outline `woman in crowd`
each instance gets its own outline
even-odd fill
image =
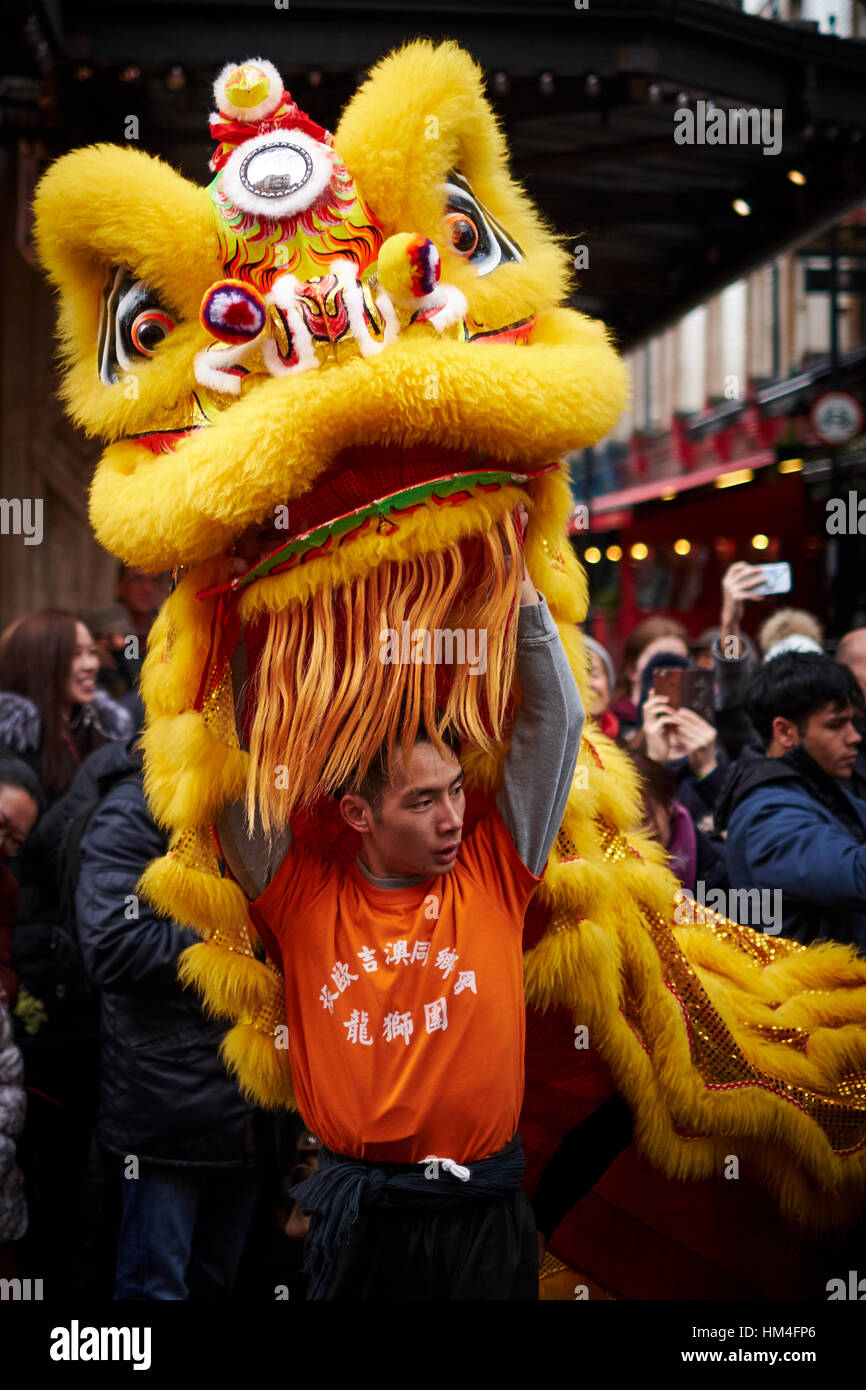
[[[628,744],[639,727],[638,711],[643,673],[649,661],[659,652],[673,652],[685,658],[689,658],[689,640],[685,628],[677,620],[662,616],[655,616],[646,619],[633,629],[626,640],[623,651],[623,674],[618,697],[611,707],[618,720],[622,739]]]
[[[20,984],[15,1016],[17,1040],[24,1057],[29,1112],[19,1146],[19,1162],[26,1175],[30,1228],[15,1254],[20,1273],[75,1287],[71,1261],[76,1252],[75,1218],[80,1211],[96,1097],[98,1019],[94,999],[84,979],[68,963],[75,960],[64,949],[72,934],[62,919],[55,875],[56,837],[47,833],[40,822],[11,866],[21,887],[13,938],[13,963]],[[98,657],[88,629],[69,612],[48,609],[15,621],[0,637],[0,749],[26,761],[37,775],[46,805],[51,805],[67,790],[82,758],[108,741],[131,736],[132,718],[96,687]]]
[[[597,722],[603,734],[615,740],[619,733],[619,720],[610,707],[615,681],[613,662],[606,648],[585,633],[583,639],[589,662],[589,676],[590,698],[588,712]]]
[[[88,629],[69,612],[47,609],[20,619],[7,628],[0,639],[0,748],[29,761],[39,776],[48,803],[55,801],[68,787],[82,758],[106,741],[129,736],[133,732],[131,717],[95,685],[100,659]]]

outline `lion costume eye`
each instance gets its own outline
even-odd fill
[[[98,346],[99,375],[104,384],[111,385],[118,381],[121,369],[128,370],[136,361],[152,357],[159,345],[176,328],[176,321],[167,310],[154,289],[145,281],[138,279],[127,268],[119,267],[111,270],[101,301]]]
[[[132,323],[130,330],[131,342],[135,349],[144,356],[151,357],[156,348],[173,329],[175,325],[169,316],[160,311],[148,310],[138,314]]]
[[[488,274],[501,264],[523,260],[522,250],[487,208],[476,198],[468,181],[458,171],[451,171],[444,187],[446,198],[445,223],[454,251],[473,265],[479,275]]]

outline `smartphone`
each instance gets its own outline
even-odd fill
[[[664,697],[674,710],[684,707],[692,710],[715,727],[715,718],[713,698],[713,672],[705,669],[659,668],[653,674],[653,692]]]
[[[790,592],[792,586],[791,565],[787,562],[779,562],[757,565],[752,568],[762,572],[764,579],[764,583],[750,592],[754,596],[768,596]]]

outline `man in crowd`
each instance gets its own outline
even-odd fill
[[[847,666],[854,673],[866,699],[866,626],[849,631],[840,641],[836,651],[836,660]]]
[[[342,818],[359,836],[360,854],[347,871],[293,841],[281,863],[263,837],[246,838],[242,805],[230,808],[218,827],[223,854],[251,902],[252,919],[284,964],[290,1063],[301,1115],[324,1143],[318,1173],[297,1189],[298,1201],[313,1217],[308,1245],[312,1297],[330,1299],[535,1299],[538,1269],[536,1223],[520,1185],[524,1164],[516,1128],[523,1094],[524,1008],[522,926],[528,900],[543,875],[573,779],[583,720],[579,695],[549,610],[524,571],[517,628],[517,664],[522,695],[495,807],[464,837],[463,773],[456,752],[436,746],[424,729],[407,756],[397,744],[389,765],[383,749],[366,776],[339,799]]]
[[[149,861],[165,852],[166,839],[151,817],[144,796],[140,753],[118,742],[97,751],[81,767],[67,798],[66,816],[73,825],[85,813],[75,905],[81,951],[89,979],[100,992],[100,1022],[98,1138],[108,1159],[120,1214],[114,1294],[116,1300],[221,1300],[231,1296],[261,1191],[263,1146],[255,1111],[242,1099],[218,1054],[225,1025],[204,1016],[199,1000],[177,982],[179,953],[198,939],[193,932],[161,917],[136,895],[137,882]]]
[[[824,655],[791,651],[759,667],[747,690],[746,708],[766,753],[746,751],[737,762],[716,807],[716,825],[728,828],[727,856],[732,888],[782,890],[782,933],[805,943],[826,937],[866,948],[866,803],[851,791],[851,777],[861,739],[853,721],[864,709],[864,696],[850,669]]]

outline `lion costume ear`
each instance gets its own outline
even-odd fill
[[[506,141],[484,93],[483,73],[472,57],[452,41],[438,44],[418,39],[382,59],[349,102],[335,131],[334,144],[387,235],[402,231],[415,232],[433,239],[441,253],[443,278],[457,284],[467,297],[473,315],[481,322],[503,322],[502,316],[542,313],[562,303],[568,291],[571,272],[569,257],[510,174]],[[469,263],[455,253],[443,220],[446,178],[453,172],[461,173],[476,196],[520,247],[522,259],[499,267],[493,275],[479,277]]]
[[[41,180],[34,201],[36,247],[42,264],[60,296],[59,331],[65,365],[64,393],[77,419],[91,432],[112,433],[120,406],[99,380],[97,358],[101,298],[113,268],[122,267],[150,286],[178,327],[178,343],[167,344],[141,375],[153,378],[153,397],[165,399],[163,377],[173,377],[175,399],[178,382],[189,376],[189,338],[202,336],[197,314],[203,292],[220,273],[212,209],[207,190],[190,182],[160,160],[132,148],[102,145],[70,152],[55,162]]]

